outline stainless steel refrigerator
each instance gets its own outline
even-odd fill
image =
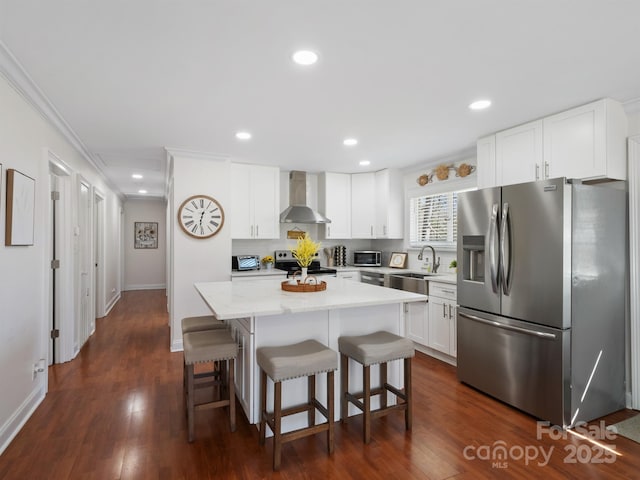
[[[625,407],[625,297],[627,252],[626,243],[626,192],[609,187],[585,185],[560,178],[462,193],[458,196],[458,220],[457,253],[458,257],[457,374],[461,381],[541,419],[565,427],[603,416]]]

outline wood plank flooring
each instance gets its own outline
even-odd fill
[[[553,439],[548,433],[536,438],[536,420],[456,381],[455,368],[418,353],[413,366],[414,408],[413,431],[405,432],[401,413],[374,421],[371,444],[364,446],[361,440],[361,419],[357,416],[344,425],[336,424],[336,451],[330,458],[326,453],[323,434],[284,445],[281,472],[273,473],[271,469],[272,442],[268,439],[265,448],[259,447],[257,430],[247,422],[238,403],[238,428],[234,434],[229,431],[226,408],[199,412],[196,418],[196,441],[188,444],[182,392],[182,353],[170,353],[165,291],[126,291],[109,316],[97,321],[97,330],[74,361],[49,368],[49,392],[45,400],[0,458],[0,479],[252,479],[256,478],[307,479],[437,479],[544,478],[553,479],[640,478],[640,445],[622,437],[602,442],[613,446],[620,456],[611,454],[582,439],[567,434],[567,439]],[[605,418],[607,424],[622,420],[638,412],[622,411]],[[506,448],[507,455],[503,461],[477,458],[499,453],[499,446]],[[548,464],[543,465],[541,450],[552,451]],[[520,457],[525,451],[538,456],[530,461]],[[601,462],[615,456],[613,464]]]

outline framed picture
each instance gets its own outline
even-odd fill
[[[134,249],[154,249],[158,248],[158,222],[134,222]]]
[[[35,180],[14,169],[7,169],[6,193],[7,192],[6,213],[5,246],[26,246],[33,245],[34,239],[35,197]]]
[[[389,267],[396,268],[406,268],[407,258],[408,254],[405,252],[393,252],[390,258]]]

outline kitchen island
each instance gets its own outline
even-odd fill
[[[364,284],[334,277],[321,277],[328,284],[325,291],[309,293],[288,292],[281,290],[281,280],[266,280],[238,282],[212,282],[195,284],[196,289],[218,319],[228,321],[241,349],[236,364],[236,393],[250,422],[256,424],[259,419],[259,371],[255,359],[255,352],[258,347],[290,344],[313,338],[338,352],[338,336],[367,334],[380,330],[386,330],[399,335],[405,335],[404,315],[406,303],[427,301],[426,296],[388,288]],[[283,407],[304,402],[306,398],[306,379],[300,378],[285,382],[283,389]],[[402,387],[401,362],[397,361],[388,365],[389,383]],[[306,425],[306,418],[303,414],[284,419],[283,432]],[[357,388],[361,388],[362,370],[351,364],[350,379]],[[336,420],[340,419],[339,384],[339,372],[336,372],[335,383],[336,398],[335,402]],[[317,384],[319,399],[326,395],[326,380],[320,376]],[[372,385],[377,385],[377,367],[372,367]],[[268,389],[272,390],[272,383],[268,381]],[[390,396],[388,401],[393,402],[395,397]],[[270,391],[267,398],[273,398]]]

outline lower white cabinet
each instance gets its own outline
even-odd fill
[[[457,334],[456,319],[456,286],[451,284],[429,281],[429,297],[428,346],[433,349],[454,357],[457,355],[457,345],[456,338]]]
[[[421,345],[428,345],[429,315],[428,302],[412,302],[410,303],[405,303],[405,329],[407,338],[408,338]]]
[[[350,271],[340,272],[341,271],[337,272],[337,278],[347,279],[350,280],[360,282],[360,272],[358,271]]]
[[[238,345],[239,351],[235,362],[234,381],[236,396],[240,402],[248,418],[250,418],[254,408],[253,402],[252,387],[254,383],[254,371],[253,367],[254,363],[253,355],[254,347],[254,334],[250,333],[249,318],[232,319],[230,323],[232,335]]]

